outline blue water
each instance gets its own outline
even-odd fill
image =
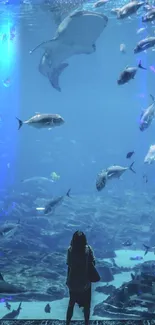
[[[97,48],[96,53],[89,55],[79,55],[68,59],[69,67],[61,74],[60,81],[62,90],[61,94],[53,90],[47,80],[38,73],[37,68],[41,53],[37,52],[30,57],[27,52],[41,41],[50,38],[54,33],[54,26],[49,16],[46,22],[44,14],[40,14],[41,18],[35,16],[36,24],[30,31],[26,31],[24,22],[21,32],[21,50],[22,54],[21,65],[21,102],[20,117],[25,120],[36,112],[55,112],[63,116],[66,122],[62,128],[55,129],[50,132],[44,131],[37,132],[26,128],[20,131],[18,138],[22,146],[20,153],[22,157],[29,157],[26,168],[24,163],[19,165],[19,177],[25,178],[35,175],[41,175],[48,176],[51,171],[55,171],[62,176],[59,182],[59,190],[70,186],[75,192],[88,191],[95,192],[94,184],[97,172],[112,164],[129,165],[125,158],[128,151],[135,150],[136,154],[136,164],[137,176],[132,175],[128,172],[124,177],[123,187],[133,188],[133,184],[141,190],[141,181],[142,175],[146,170],[143,164],[144,157],[153,141],[152,135],[153,131],[153,126],[144,133],[139,132],[138,123],[142,108],[146,108],[150,101],[149,93],[153,93],[154,88],[153,83],[154,73],[149,70],[149,65],[154,65],[153,52],[143,53],[137,56],[132,53],[135,45],[147,32],[137,35],[136,32],[141,26],[139,19],[128,20],[119,23],[113,18],[109,20],[108,25],[97,42]],[[135,79],[128,84],[121,87],[117,86],[117,78],[126,65],[136,66],[140,58],[143,64],[148,67],[148,71],[138,71]],[[125,43],[127,48],[127,55],[122,55],[119,50],[120,43]],[[154,183],[151,167],[146,169],[149,175],[149,186]],[[41,161],[47,157],[52,160],[47,165]],[[37,165],[35,159],[32,159],[32,152],[37,158]],[[120,184],[117,183],[118,192]],[[144,93],[144,98],[139,97]],[[33,141],[29,142],[33,137]]]
[[[20,22],[19,29],[14,46],[18,48],[9,60],[9,67],[4,63],[2,79],[11,74],[11,85],[8,89],[1,85],[1,91],[6,108],[3,108],[3,114],[11,119],[11,131],[16,128],[13,117],[17,115],[22,119],[27,119],[37,112],[46,113],[50,112],[59,113],[63,116],[66,122],[62,128],[55,129],[49,132],[43,130],[39,132],[30,128],[23,128],[19,134],[15,136],[13,147],[17,148],[17,141],[19,146],[18,151],[19,156],[16,163],[18,179],[39,175],[49,176],[50,172],[55,171],[62,176],[59,182],[59,190],[70,186],[75,192],[88,191],[95,192],[94,184],[97,173],[102,169],[112,164],[128,165],[125,156],[128,151],[135,150],[136,154],[136,163],[135,167],[138,171],[136,177],[127,172],[122,186],[133,188],[133,184],[141,190],[141,176],[146,170],[143,164],[144,157],[153,141],[152,135],[153,131],[153,126],[144,133],[139,132],[138,123],[141,110],[146,107],[151,101],[149,94],[154,92],[153,85],[154,73],[150,71],[149,66],[154,64],[154,52],[150,51],[137,55],[132,54],[136,43],[154,29],[151,27],[137,36],[136,32],[141,26],[140,18],[119,22],[111,15],[108,24],[96,44],[97,48],[96,53],[89,55],[77,55],[68,60],[69,66],[60,77],[60,82],[62,90],[61,94],[55,91],[48,82],[37,70],[38,63],[42,52],[37,52],[32,56],[28,55],[29,50],[43,40],[50,38],[54,35],[55,27],[50,15],[46,16],[42,11],[38,13],[37,9],[29,18],[29,11],[25,11],[25,20],[24,15]],[[140,58],[144,66],[148,67],[148,72],[139,70],[135,79],[128,84],[121,87],[117,86],[117,78],[126,65],[136,66]],[[148,187],[154,184],[152,166],[147,169],[149,180]],[[120,43],[125,43],[127,52],[124,56],[119,50]],[[3,125],[8,135],[10,126],[6,125],[3,118]],[[7,102],[7,95],[17,97]],[[48,157],[49,164],[41,162]],[[13,100],[13,108],[9,107]],[[37,157],[37,164],[33,156]],[[117,184],[118,191],[121,184]],[[23,163],[27,158],[27,164]],[[7,48],[3,54],[7,53]],[[28,141],[33,138],[33,142]]]
[[[102,243],[102,234],[98,228],[106,227],[102,223],[98,224],[97,216],[107,212],[102,208],[102,204],[112,201],[113,196],[121,199],[113,212],[124,205],[126,193],[130,193],[133,198],[131,211],[128,215],[126,210],[125,215],[129,218],[132,210],[132,217],[136,216],[139,210],[148,212],[148,206],[144,206],[142,197],[152,198],[154,194],[155,180],[154,165],[144,165],[144,159],[150,147],[155,142],[154,131],[154,121],[146,131],[140,133],[139,126],[139,120],[142,109],[146,108],[151,102],[150,94],[155,95],[154,84],[155,75],[150,66],[155,66],[154,51],[150,50],[135,55],[133,50],[138,41],[150,35],[154,36],[154,24],[147,25],[144,31],[138,34],[137,31],[142,28],[141,17],[144,12],[140,8],[138,16],[120,21],[109,10],[118,5],[111,0],[108,5],[97,10],[105,13],[109,19],[107,26],[97,41],[95,53],[89,55],[83,54],[73,56],[66,60],[70,64],[60,76],[61,93],[53,89],[47,78],[39,74],[38,67],[42,52],[41,48],[30,56],[29,51],[41,42],[50,39],[54,36],[57,26],[54,14],[47,11],[38,4],[34,6],[30,2],[22,5],[10,0],[8,4],[0,3],[1,18],[0,27],[0,96],[1,100],[0,113],[0,200],[2,224],[8,219],[15,223],[18,217],[23,222],[29,223],[33,217],[32,209],[37,217],[42,215],[34,210],[37,203],[24,205],[20,195],[34,195],[34,199],[41,199],[37,206],[42,206],[45,200],[60,195],[64,195],[70,187],[75,201],[80,200],[74,205],[74,201],[66,203],[68,209],[61,210],[60,214],[56,212],[50,221],[51,232],[62,231],[62,246],[66,250],[76,226],[66,236],[65,229],[69,224],[69,217],[72,212],[71,224],[75,215],[75,224],[87,233],[87,227],[97,229],[93,239],[93,233],[88,233],[90,244],[94,243],[96,251]],[[17,116],[24,122],[37,113],[61,114],[66,123],[60,127],[49,130],[38,130],[27,125],[18,130]],[[121,179],[117,179],[107,182],[106,187],[98,194],[95,184],[97,175],[101,170],[114,164],[128,167],[132,161],[136,161],[134,167],[136,174],[126,171]],[[126,66],[137,66],[140,59],[147,70],[138,69],[135,79],[122,86],[118,86],[117,79]],[[60,177],[47,185],[43,181],[39,185],[31,180],[25,185],[20,181],[36,177],[44,177],[51,180],[53,171]],[[10,28],[15,27],[15,36],[13,40],[9,39]],[[135,154],[130,160],[126,160],[126,154],[134,149]],[[147,222],[148,232],[145,239],[148,243],[152,231],[148,230],[151,222]],[[92,10],[92,5],[89,0],[82,8]],[[122,42],[126,47],[126,53],[122,54],[119,47]],[[45,222],[38,219],[38,224],[43,231]],[[85,212],[84,206],[88,208],[91,216],[90,221]],[[11,238],[3,247],[12,247]],[[22,213],[30,210],[28,220]],[[117,221],[117,214],[113,232],[118,222],[122,225],[123,221]],[[141,249],[140,244],[136,243],[133,249]],[[143,179],[144,173],[148,178],[148,184]],[[45,191],[46,196],[37,193],[41,190]],[[14,211],[18,201],[18,214]],[[82,212],[84,216],[84,225],[82,229]],[[29,238],[25,229],[24,238]],[[42,243],[51,242],[49,238]],[[56,221],[60,223],[52,228]],[[80,9],[82,1],[78,1]],[[3,41],[4,34],[8,38]],[[52,245],[46,246],[52,250]],[[101,205],[98,212],[98,203]],[[47,224],[45,229],[49,230]],[[70,10],[75,9],[70,6]]]

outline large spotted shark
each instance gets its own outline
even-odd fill
[[[30,53],[32,53],[39,48],[43,48],[44,52],[41,58],[39,66],[39,72],[43,75],[47,77],[51,84],[56,90],[61,91],[59,83],[59,77],[62,72],[69,64],[64,61],[74,55],[81,54],[90,54],[95,52],[96,48],[96,42],[102,32],[107,25],[109,19],[103,13],[81,10],[83,11],[76,11],[64,19],[59,26],[56,32],[55,37],[50,40],[41,43],[33,49]]]

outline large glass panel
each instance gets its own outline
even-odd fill
[[[155,11],[154,2],[101,0],[97,2],[81,0],[30,1],[0,0],[0,202],[0,318],[37,319],[52,319],[67,320],[68,325],[74,310],[72,320],[84,320],[87,325],[90,313],[90,320],[130,320],[151,319],[155,318],[155,218],[154,198],[155,176],[154,168],[155,152],[154,122],[155,110],[155,65],[154,53],[155,37]]]

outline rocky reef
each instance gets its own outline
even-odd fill
[[[106,288],[100,286],[95,290],[109,295],[105,301],[97,305],[94,310],[94,315],[105,317],[116,318],[116,315],[121,318],[127,315],[131,319],[133,315],[127,304],[120,305],[124,290],[124,285],[116,289],[110,284],[116,274],[120,274],[123,272],[137,272],[137,268],[123,267],[117,266],[115,262],[116,250],[122,249],[122,243],[129,238],[133,243],[132,250],[143,249],[143,243],[153,245],[155,224],[154,219],[154,198],[144,193],[139,195],[130,191],[124,191],[120,198],[112,193],[105,196],[104,201],[101,195],[72,196],[72,199],[65,198],[61,206],[57,207],[50,216],[45,216],[36,210],[37,206],[42,206],[46,204],[50,198],[48,192],[41,193],[38,189],[37,198],[35,194],[29,192],[13,191],[6,193],[0,202],[1,212],[1,222],[0,227],[7,222],[16,224],[12,232],[3,236],[0,235],[0,269],[5,281],[24,287],[26,292],[16,294],[13,298],[13,301],[30,301],[34,300],[45,301],[51,301],[64,298],[68,296],[68,291],[66,285],[66,251],[73,234],[77,229],[81,229],[86,233],[89,244],[93,247],[97,263],[97,267],[100,273],[102,282],[105,282]],[[138,318],[142,313],[135,306],[134,316]],[[132,285],[132,281],[125,285],[130,293]],[[137,306],[141,306],[139,300]],[[137,294],[132,291],[132,295]]]
[[[108,317],[111,319],[116,319],[116,314],[119,319],[155,319],[155,275],[154,271],[155,265],[155,261],[150,261],[144,263],[137,266],[135,274],[131,273],[131,281],[124,283],[117,289],[110,286],[111,288],[108,298],[102,302],[95,306],[93,315],[96,315],[104,318]],[[106,287],[103,287],[103,292],[105,292]],[[100,293],[102,288],[100,287]]]

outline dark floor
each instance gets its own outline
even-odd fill
[[[1,320],[0,323],[0,325],[65,325],[66,322],[65,321],[55,320]],[[133,320],[127,321],[123,320],[117,321],[110,321],[102,320],[100,321],[90,321],[90,325],[130,325],[155,325],[155,320],[148,321],[146,320],[143,321],[139,320]],[[82,321],[73,321],[72,320],[71,325],[82,325],[85,323]]]

